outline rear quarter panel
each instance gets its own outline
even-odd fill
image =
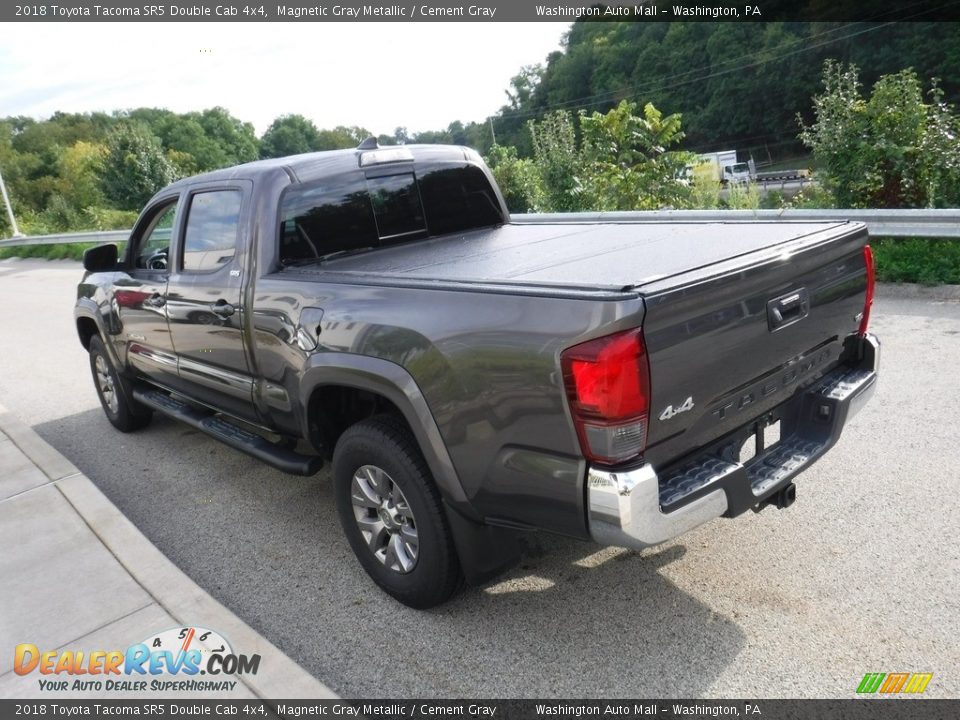
[[[296,381],[308,355],[289,339],[303,307],[323,308],[319,352],[355,354],[383,359],[404,367],[416,381],[434,416],[465,493],[477,512],[489,520],[530,525],[584,537],[583,492],[584,465],[568,413],[559,362],[559,351],[579,340],[641,324],[642,304],[638,297],[609,301],[486,292],[380,286],[335,282],[294,281],[280,273],[259,279],[253,321],[253,338],[257,363],[266,382],[284,385],[291,398],[297,395]]]

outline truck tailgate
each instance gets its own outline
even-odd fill
[[[645,301],[644,335],[649,356],[652,389],[647,458],[656,464],[676,461],[678,453],[702,446],[764,414],[838,364],[845,351],[844,338],[856,332],[863,309],[867,280],[862,248],[867,239],[864,225],[845,222],[773,247],[649,282],[639,287]]]

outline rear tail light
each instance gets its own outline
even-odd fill
[[[599,338],[569,348],[561,353],[561,365],[572,415],[583,453],[587,459],[608,465],[626,461],[642,453],[646,445],[649,411],[650,385],[648,361],[641,330],[635,329]]]
[[[868,330],[871,310],[874,297],[875,287],[875,265],[871,247],[869,244],[864,246],[863,251],[864,259],[866,267],[867,282],[866,293],[863,312],[860,322],[858,333],[862,336],[866,334]]]

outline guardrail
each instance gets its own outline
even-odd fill
[[[890,237],[960,238],[960,209],[836,210],[787,209],[783,210],[672,210],[603,212],[513,214],[512,221],[520,223],[672,222],[729,222],[752,221],[787,222],[796,221],[858,221],[866,224],[871,235]],[[122,230],[30,236],[0,240],[0,247],[57,244],[126,242],[131,231]]]
[[[788,222],[795,221],[858,221],[866,224],[871,235],[886,237],[960,238],[960,209],[938,209],[856,210],[786,209],[782,210],[679,210],[596,212],[512,215],[512,221],[520,223],[559,222],[564,223],[629,222],[726,222],[749,221]]]
[[[130,230],[122,230],[118,231],[101,231],[57,234],[38,236],[25,236],[0,240],[0,247],[35,245],[70,244],[77,243],[91,243],[102,244],[114,242],[124,242],[129,238]]]

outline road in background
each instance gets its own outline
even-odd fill
[[[182,425],[159,417],[147,430],[124,436],[109,426],[100,409],[70,315],[80,266],[70,262],[0,261],[0,401],[76,464],[169,558],[209,592],[342,696],[377,697],[466,697],[594,696],[851,697],[865,672],[934,672],[926,696],[960,697],[960,623],[957,479],[960,475],[960,407],[956,360],[960,355],[960,303],[902,297],[882,287],[871,324],[883,342],[879,390],[831,453],[798,479],[798,502],[790,509],[715,521],[666,545],[643,552],[611,549],[543,534],[529,536],[521,566],[490,587],[468,590],[449,604],[425,613],[406,609],[376,589],[356,563],[337,523],[326,469],[311,479],[283,475]]]
[[[811,191],[815,185],[814,181],[807,179],[796,179],[794,180],[772,181],[752,182],[749,187],[755,187],[761,198],[763,198],[773,192],[780,193],[785,200],[792,198],[804,190]],[[719,197],[724,200],[728,200],[730,193],[730,186],[724,186],[719,192]]]

